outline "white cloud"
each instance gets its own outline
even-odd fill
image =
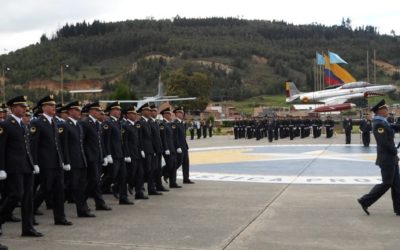
[[[400,5],[397,0],[361,1],[336,0],[335,2],[311,0],[287,0],[273,1],[251,0],[242,1],[234,0],[168,0],[135,0],[67,0],[15,0],[1,3],[0,28],[0,55],[5,49],[11,51],[39,41],[41,34],[45,33],[50,35],[66,23],[73,23],[85,20],[90,22],[96,19],[104,21],[118,21],[130,19],[142,19],[152,17],[156,19],[172,18],[178,15],[182,17],[210,17],[214,16],[231,17],[239,17],[248,19],[281,20],[296,24],[307,24],[315,22],[328,25],[340,24],[342,18],[350,17],[353,26],[371,25],[376,26],[381,33],[388,33],[393,30],[400,35]]]

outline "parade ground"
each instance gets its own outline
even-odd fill
[[[400,243],[399,231],[400,217],[396,217],[391,204],[390,191],[370,209],[371,215],[367,216],[355,200],[370,190],[374,184],[380,181],[379,167],[375,166],[376,149],[374,139],[369,148],[363,147],[358,134],[353,134],[352,144],[346,146],[344,135],[336,135],[332,138],[283,139],[270,143],[266,140],[235,140],[230,136],[222,136],[190,141],[191,180],[196,181],[194,185],[183,184],[183,189],[176,189],[145,201],[139,200],[132,206],[122,206],[110,195],[105,195],[106,201],[113,207],[112,211],[94,211],[96,218],[77,218],[74,204],[66,204],[66,215],[75,225],[67,227],[53,225],[52,211],[41,208],[45,215],[36,217],[40,225],[35,228],[46,236],[40,238],[21,238],[21,223],[7,223],[3,225],[3,234],[0,238],[0,243],[7,245],[10,249],[68,249],[73,250],[94,249],[122,249],[159,250],[185,249],[198,250],[297,249],[351,249],[358,250],[399,249]],[[21,217],[17,208],[15,215]],[[89,204],[94,208],[93,201]]]

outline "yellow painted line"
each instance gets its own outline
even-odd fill
[[[236,149],[232,150],[222,150],[198,152],[190,152],[190,164],[213,164],[230,163],[250,161],[261,160],[266,157],[262,155],[258,156],[254,154],[245,154],[253,150],[251,149]]]

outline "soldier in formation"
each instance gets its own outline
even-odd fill
[[[128,193],[135,192],[134,199],[149,199],[144,192],[146,182],[148,195],[161,195],[169,190],[163,186],[163,180],[172,188],[182,188],[177,182],[177,170],[182,167],[184,184],[193,184],[190,175],[189,157],[184,118],[185,112],[182,106],[172,111],[170,107],[161,111],[162,120],[157,120],[158,111],[156,107],[147,103],[138,108],[131,106],[124,110],[118,102],[109,103],[104,111],[98,102],[91,102],[83,106],[77,101],[57,106],[54,95],[48,95],[39,100],[34,110],[36,117],[29,117],[27,98],[23,96],[18,96],[8,101],[6,107],[1,107],[0,136],[0,179],[2,183],[0,209],[0,236],[2,233],[1,226],[12,218],[22,224],[22,237],[42,237],[43,233],[37,232],[34,226],[38,224],[34,215],[44,214],[39,209],[44,201],[53,212],[54,224],[64,226],[74,225],[67,218],[64,205],[66,201],[75,204],[77,216],[91,218],[96,217],[86,201],[93,197],[96,210],[110,211],[111,207],[106,204],[103,195],[111,192],[121,205],[133,205]],[[14,217],[12,212],[20,203],[22,220]],[[7,247],[0,245],[0,249],[7,249]]]

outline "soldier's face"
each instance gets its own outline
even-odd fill
[[[76,120],[79,120],[81,117],[81,111],[78,109],[71,109],[68,111],[68,115],[72,118]]]
[[[388,108],[386,107],[379,109],[377,113],[379,115],[383,117],[388,117],[389,113]]]
[[[175,116],[181,120],[183,120],[184,114],[180,112],[176,112],[175,115]]]
[[[95,118],[95,119],[100,120],[102,116],[102,114],[100,110],[96,109],[90,109],[89,114]]]
[[[11,108],[11,112],[16,116],[20,118],[21,118],[25,115],[26,109],[26,107],[20,105],[16,105],[12,107]],[[4,116],[3,118],[5,118]]]
[[[22,122],[25,124],[29,124],[31,119],[32,118],[28,115],[26,115],[22,117]]]
[[[164,117],[166,120],[171,121],[172,116],[171,113],[164,113],[163,117]]]
[[[112,109],[111,108],[110,115],[111,116],[115,116],[113,117],[120,118],[121,116],[121,110],[116,108]]]
[[[137,119],[137,114],[133,113],[127,113],[127,118],[132,121],[136,121]]]
[[[52,117],[55,115],[56,111],[55,105],[51,104],[47,104],[42,106],[43,113],[44,113]]]
[[[158,117],[157,116],[157,111],[153,111],[152,109],[151,114],[151,116],[154,118]]]

